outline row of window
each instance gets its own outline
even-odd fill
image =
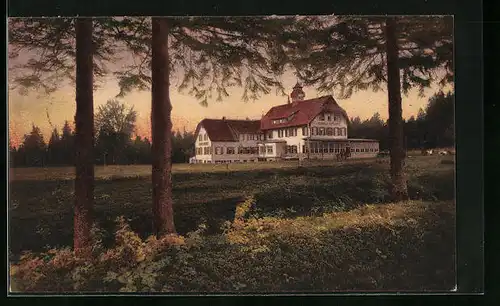
[[[319,127],[312,127],[311,130],[311,135],[314,136],[347,136],[347,129],[345,128],[333,128],[327,127],[329,128]],[[307,135],[307,127],[306,129],[306,137]]]
[[[305,153],[309,153],[308,149],[310,146],[310,153],[340,153],[341,150],[345,150],[345,147],[340,146],[339,144],[333,143],[312,143],[308,146],[303,144],[303,150],[301,150]],[[359,148],[353,149],[355,148],[350,148],[351,153],[352,152],[363,153],[367,152],[366,153],[370,152],[374,153],[380,151],[376,148]]]
[[[319,121],[332,121],[336,122],[340,120],[340,117],[336,115],[327,114],[321,115],[319,115],[318,118]]]
[[[240,141],[251,140],[264,140],[265,136],[262,134],[240,134]]]
[[[199,134],[198,139],[200,141],[207,141],[208,139],[208,134]]]
[[[240,147],[236,149],[235,147],[226,147],[225,153],[224,151],[224,147],[215,147],[215,154],[217,155],[221,155],[226,154],[231,155],[236,154],[237,151],[239,155],[240,154],[258,154],[260,148],[256,147]]]
[[[292,137],[297,136],[297,128],[289,128],[285,129],[282,129],[278,130],[278,138],[288,137]]]
[[[197,147],[196,150],[196,154],[199,155],[211,155],[212,153],[212,147]]]
[[[345,150],[345,148],[336,143],[312,143],[308,145],[303,145],[302,150],[303,153],[307,153],[309,152],[308,148],[310,147],[310,153],[338,153],[342,150]],[[257,154],[259,153],[259,147],[240,147],[236,149],[235,147],[226,147],[226,151],[225,154],[231,155],[236,154],[237,150],[239,154]],[[379,149],[375,148],[350,148],[351,152],[362,153],[367,153],[369,152],[374,153],[379,152]],[[196,147],[196,155],[212,155],[212,147]],[[298,153],[298,146],[294,145],[287,145],[286,148],[286,154],[294,154]],[[260,149],[261,154],[267,153],[268,154],[273,154],[273,146],[262,146]],[[224,147],[215,147],[215,155],[224,155]]]
[[[347,136],[347,129],[345,128],[316,127],[312,127],[311,130],[312,136]],[[288,128],[286,129],[282,129],[278,130],[278,138],[289,137],[293,137],[297,136],[298,130],[297,128]],[[309,136],[309,127],[302,127],[302,136]],[[273,139],[273,131],[267,133],[267,139]]]

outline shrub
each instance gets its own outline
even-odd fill
[[[248,213],[253,203],[252,196],[239,204],[234,221],[223,224],[223,234],[206,236],[206,225],[201,224],[198,229],[183,236],[169,235],[159,238],[152,236],[142,240],[131,228],[123,217],[118,219],[114,246],[106,250],[97,251],[100,247],[96,237],[93,257],[77,258],[70,249],[51,250],[37,254],[26,252],[16,264],[11,266],[11,290],[16,292],[68,292],[72,291],[93,292],[128,292],[183,291],[210,292],[257,291],[317,291],[379,289],[389,290],[402,289],[437,288],[443,290],[454,284],[453,245],[453,203],[416,203],[410,202],[406,205],[366,205],[348,212],[328,212],[319,217],[306,216],[287,219],[272,217],[256,218]],[[427,260],[421,261],[423,255]]]

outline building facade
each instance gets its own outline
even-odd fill
[[[341,108],[332,96],[324,96],[307,100],[301,86],[297,84],[293,89],[288,103],[273,107],[259,120],[230,120],[225,118],[219,119],[205,119],[200,122],[196,129],[195,155],[190,162],[201,163],[224,163],[258,161],[270,161],[292,159],[335,159],[339,153],[349,151],[351,158],[364,158],[375,157],[379,151],[379,141],[371,139],[349,139],[347,133],[348,116],[345,110]]]

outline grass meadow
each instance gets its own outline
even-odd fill
[[[74,268],[61,268],[72,270],[72,282],[61,272],[51,276],[50,285],[44,286],[44,277],[39,275],[36,282],[28,278],[28,272],[17,272],[18,291],[50,290],[137,291],[256,292],[362,290],[451,290],[455,284],[455,188],[453,156],[412,156],[405,162],[411,201],[396,204],[388,202],[389,162],[388,157],[341,162],[329,161],[308,162],[299,166],[296,161],[221,165],[197,164],[174,165],[173,171],[175,224],[180,238],[160,246],[151,236],[151,166],[116,166],[96,167],[95,200],[94,216],[104,250],[124,250],[124,245],[133,244],[136,260],[116,267],[101,256],[100,264],[92,264],[92,275],[85,278],[84,284],[75,285]],[[73,168],[12,168],[10,174],[9,223],[10,255],[13,263],[25,260],[21,255],[28,250],[49,254],[54,248],[63,249],[72,243]],[[54,255],[47,255],[45,262],[54,262]],[[15,271],[24,271],[22,265]],[[152,248],[157,253],[148,253]]]

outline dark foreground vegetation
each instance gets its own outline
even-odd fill
[[[10,238],[11,268],[11,286],[14,291],[222,291],[320,291],[345,290],[451,290],[455,283],[454,256],[455,245],[454,164],[442,162],[453,157],[426,156],[409,158],[407,162],[408,184],[411,201],[397,204],[388,203],[388,159],[377,159],[297,167],[290,164],[280,168],[250,170],[244,165],[223,171],[179,171],[173,175],[175,221],[179,235],[165,237],[159,240],[152,237],[150,177],[118,177],[96,180],[95,235],[94,257],[85,260],[76,258],[67,247],[72,243],[72,216],[71,197],[74,182],[66,180],[23,180],[19,178],[11,183],[10,211]],[[33,250],[37,255],[23,252]]]

